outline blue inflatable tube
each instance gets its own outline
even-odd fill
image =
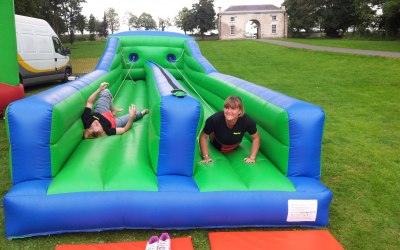
[[[198,192],[195,184],[189,177],[179,177],[187,180],[172,180],[176,187],[168,185],[167,180],[161,180],[160,186],[169,186],[168,190],[163,188],[156,192],[123,191],[115,192],[94,192],[51,195],[45,194],[50,181],[34,181],[17,185],[4,197],[4,203],[7,208],[5,216],[14,218],[14,222],[5,224],[8,237],[17,235],[30,236],[79,231],[89,232],[114,229],[176,229],[244,227],[248,226],[262,227],[267,224],[274,227],[289,226],[315,227],[315,225],[327,225],[328,221],[329,204],[332,197],[331,192],[317,181],[309,178],[299,177],[291,177],[299,192],[269,192],[267,197],[263,191],[243,192]],[[303,222],[288,222],[288,200],[318,200],[318,208],[315,221]],[[186,209],[176,209],[176,207],[183,207]],[[59,225],[63,225],[61,231]]]

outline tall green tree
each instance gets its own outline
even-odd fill
[[[96,40],[95,36],[96,30],[96,23],[98,22],[94,16],[95,15],[91,14],[90,15],[88,23],[89,39],[90,41],[94,41]]]
[[[325,31],[326,35],[329,37],[342,37],[349,27],[356,23],[355,0],[324,0],[325,4],[321,6],[321,26]]]
[[[137,23],[138,17],[135,15],[131,13],[133,12],[127,11],[125,14],[124,18],[124,22],[128,27],[129,30],[136,29],[137,29]]]
[[[115,9],[113,8],[108,8],[106,12],[105,12],[108,24],[109,29],[110,27],[111,33],[112,34],[114,34],[114,31],[118,31],[120,26],[119,17],[119,16]]]
[[[199,0],[199,3],[193,4],[192,6],[194,23],[196,24],[196,27],[200,32],[202,39],[204,39],[204,33],[205,33],[216,28],[216,13],[214,9],[214,0]]]
[[[375,8],[373,8],[375,4],[373,1],[369,0],[355,0],[355,15],[354,32],[364,35],[368,34],[371,29],[376,29],[379,21]]]
[[[163,31],[167,28],[171,26],[172,26],[171,22],[169,18],[159,18],[158,21],[159,30]]]
[[[150,14],[143,12],[138,18],[137,22],[137,26],[138,28],[142,28],[145,30],[153,30],[157,29],[157,27],[156,23]]]
[[[79,32],[81,32],[82,36],[84,34],[84,30],[86,29],[88,24],[87,23],[86,17],[84,16],[80,13],[77,15],[76,22],[76,27]]]
[[[379,20],[374,6],[378,5],[388,0],[285,0],[284,4],[285,4],[289,18],[289,29],[293,32],[298,32],[303,30],[310,31],[315,28],[322,28],[328,36],[335,37],[342,37],[344,33],[348,31],[349,27],[353,27],[353,30],[362,34],[367,34],[370,30],[375,28]]]
[[[43,2],[44,2],[41,9],[42,16],[46,16],[44,19],[48,21],[51,25],[57,34],[65,33],[67,31],[66,26],[63,22],[63,17],[62,19],[63,13],[62,4],[64,0],[47,0],[49,1],[44,0]]]
[[[15,13],[21,15],[44,19],[50,24],[57,34],[62,34],[67,31],[66,26],[63,19],[63,3],[67,0],[17,0],[19,1],[14,1]]]
[[[183,9],[179,11],[178,15],[174,18],[174,22],[175,26],[183,30],[185,34],[188,32],[194,32],[192,31],[196,28],[196,24],[194,22],[192,10],[190,10],[186,7],[183,8]]]
[[[382,9],[383,13],[382,16],[382,23],[385,30],[388,37],[393,37],[399,34],[400,32],[400,0],[386,0],[382,5]]]
[[[288,25],[290,30],[295,33],[299,33],[303,30],[309,33],[313,28],[317,26],[318,20],[318,16],[319,4],[318,0],[284,0],[284,4],[286,7],[289,18],[289,23]]]
[[[80,13],[81,13],[82,9],[82,8],[81,4],[86,2],[86,0],[64,0],[62,4],[63,14],[65,22],[66,22],[69,33],[70,41],[72,45],[75,40],[75,31],[77,27],[77,18]]]
[[[39,6],[44,3],[41,3],[44,1],[40,0],[16,0],[18,1],[14,1],[14,5],[15,13],[19,15],[21,15],[33,17],[39,17]]]
[[[101,23],[99,23],[98,27],[98,31],[100,36],[107,37],[108,35],[108,22],[106,17],[106,13],[104,11],[103,19]]]

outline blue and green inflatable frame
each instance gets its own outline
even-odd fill
[[[292,98],[241,79],[220,73],[203,57],[195,40],[183,34],[151,31],[121,32],[109,37],[104,53],[94,71],[75,80],[10,104],[5,118],[10,144],[10,154],[13,186],[3,199],[5,216],[6,236],[12,238],[72,232],[85,232],[118,229],[164,229],[255,227],[327,227],[332,193],[320,182],[322,138],[325,114],[320,107]],[[247,113],[256,121],[262,144],[255,165],[243,163],[251,149],[251,137],[246,136],[238,149],[225,155],[209,146],[214,162],[200,165],[201,158],[198,145],[198,138],[206,118],[223,107],[223,101],[230,95],[241,95]],[[82,140],[83,125],[80,119],[87,99],[104,81],[111,83],[109,89],[115,96],[114,105],[126,109],[133,102],[140,109],[149,108],[151,112],[124,134],[91,140]]]

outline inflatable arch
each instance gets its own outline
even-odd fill
[[[6,117],[9,138],[13,186],[4,198],[6,234],[8,238],[82,231],[94,231],[116,229],[169,229],[251,227],[319,227],[327,225],[332,192],[320,182],[321,146],[325,112],[317,106],[297,100],[246,81],[220,73],[203,57],[194,39],[183,34],[164,32],[136,31],[110,35],[103,55],[94,71],[76,80],[10,104]],[[206,118],[216,111],[222,109],[225,98],[233,94],[241,96],[248,114],[256,121],[261,138],[261,146],[256,165],[248,165],[243,162],[251,147],[250,138],[245,138],[240,147],[232,153],[223,154],[209,147],[214,160],[212,164],[200,164],[198,137]],[[103,80],[110,83],[109,89],[115,96],[115,104],[127,110],[129,103],[135,103],[139,109],[149,107],[150,114],[134,124],[132,129],[125,134],[92,140],[82,140],[83,125],[80,119],[87,99]]]

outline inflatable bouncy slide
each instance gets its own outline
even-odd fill
[[[324,120],[324,111],[316,106],[281,94],[238,78],[220,73],[203,57],[194,39],[183,34],[151,31],[120,32],[109,37],[104,53],[94,71],[75,80],[10,104],[6,117],[9,140],[13,186],[3,199],[7,238],[12,238],[80,231],[84,232],[117,229],[164,229],[252,227],[321,227],[327,225],[332,194],[320,181],[321,167],[321,148]],[[243,162],[251,148],[251,137],[246,138],[235,152],[224,154],[209,146],[212,163],[201,165],[198,138],[206,118],[223,107],[223,103],[228,95],[240,95],[247,112],[256,122],[262,141],[256,164],[250,165]],[[88,98],[104,81],[109,82],[116,106],[126,109],[133,102],[139,109],[150,108],[150,113],[137,123],[125,134],[89,140],[82,140],[83,126],[80,118]]]

